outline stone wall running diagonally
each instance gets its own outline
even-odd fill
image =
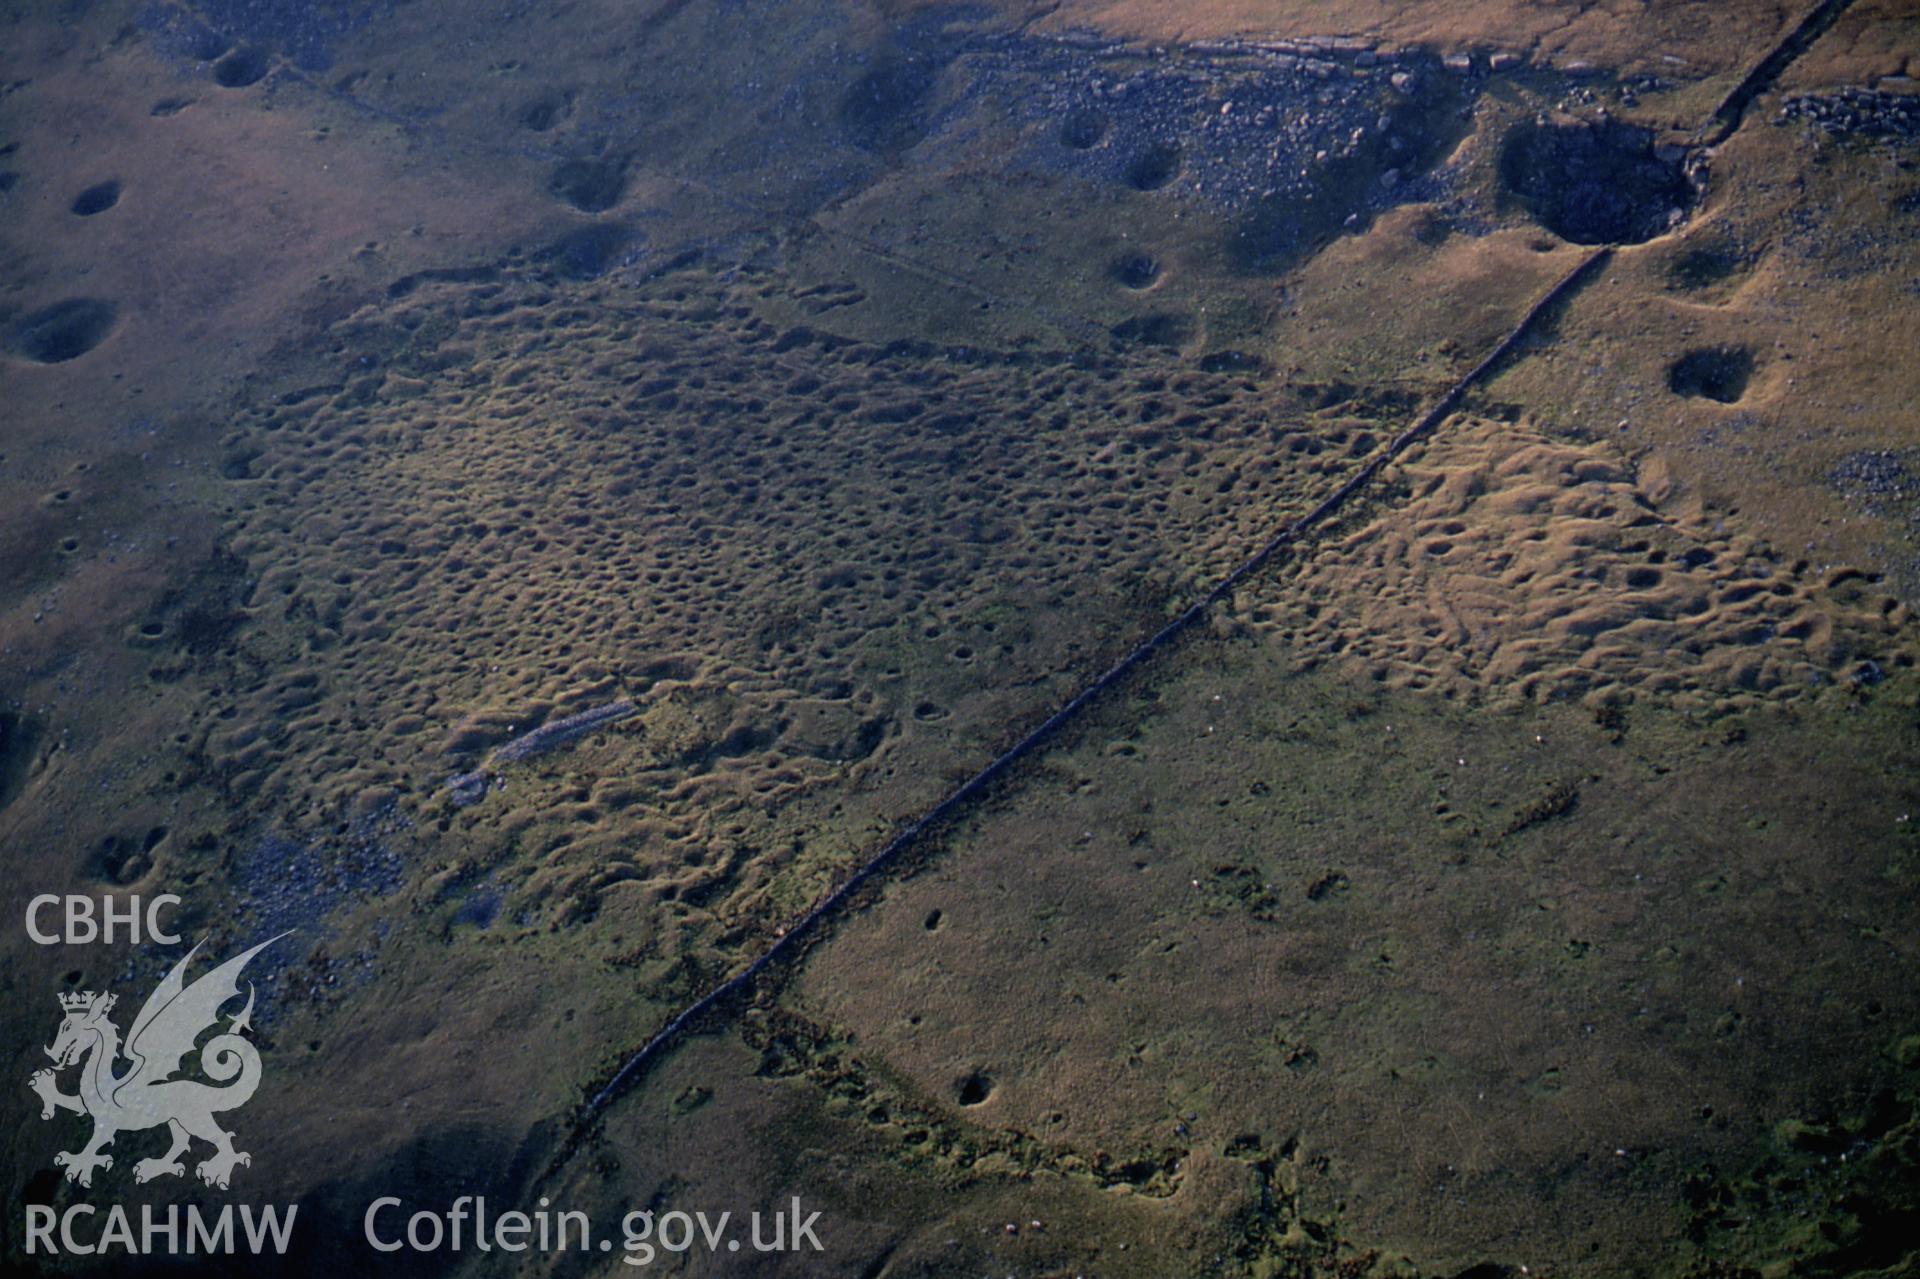
[[[768,949],[739,972],[692,1002],[635,1051],[583,1105],[549,1172],[561,1167],[601,1111],[642,1077],[647,1068],[710,1015],[721,1012],[770,968],[797,955],[807,940],[863,886],[888,869],[922,836],[978,797],[1016,763],[1039,748],[1088,705],[1182,635],[1279,554],[1328,521],[1407,449],[1430,433],[1458,408],[1467,393],[1506,361],[1548,315],[1610,262],[1615,248],[1603,243],[1532,305],[1514,328],[1417,420],[1303,516],[1287,524],[1187,608],[891,840],[789,928]],[[1734,88],[1696,135],[1696,146],[1705,149],[1724,141],[1740,126],[1749,104],[1845,12],[1853,0],[1821,0]]]
[[[919,839],[975,800],[1019,761],[1036,751],[1090,704],[1192,628],[1253,575],[1336,514],[1408,448],[1427,435],[1456,410],[1468,391],[1494,373],[1562,302],[1597,275],[1612,256],[1612,248],[1602,248],[1587,256],[1541,297],[1501,341],[1410,426],[1305,514],[1285,525],[1204,594],[923,815],[911,823],[791,926],[763,953],[737,973],[689,1004],[629,1057],[587,1101],[575,1117],[572,1134],[549,1171],[558,1169],[596,1116],[642,1077],[648,1067],[701,1023],[749,991],[760,974],[797,955],[810,937],[863,887],[900,859]]]
[[[1852,4],[1854,0],[1821,0],[1768,54],[1749,71],[1723,101],[1697,135],[1697,145],[1712,148],[1723,142],[1737,130],[1753,100],[1775,83],[1788,66],[1809,48]]]

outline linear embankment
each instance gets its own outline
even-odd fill
[[[1541,296],[1502,340],[1415,421],[1309,511],[1284,526],[1197,599],[924,814],[905,827],[797,921],[750,964],[685,1007],[630,1056],[575,1116],[575,1133],[582,1131],[600,1111],[635,1083],[652,1064],[703,1021],[739,1000],[768,969],[797,956],[810,937],[863,887],[894,864],[921,839],[979,797],[1017,763],[1040,748],[1097,699],[1190,629],[1275,557],[1333,517],[1409,447],[1427,435],[1456,410],[1470,389],[1499,367],[1558,304],[1597,273],[1614,251],[1603,247],[1588,256]]]
[[[1717,147],[1737,130],[1753,100],[1772,86],[1789,65],[1804,53],[1852,4],[1854,0],[1821,0],[1798,24],[1786,33],[1767,55],[1754,65],[1723,101],[1696,136],[1696,146]]]
[[[859,890],[889,869],[930,832],[980,797],[1017,763],[1040,748],[1098,698],[1184,634],[1274,558],[1333,517],[1409,447],[1431,433],[1458,408],[1467,393],[1508,359],[1559,303],[1592,278],[1611,260],[1615,246],[1599,247],[1540,297],[1502,340],[1416,420],[1308,512],[1283,527],[1205,593],[923,815],[906,826],[790,927],[762,955],[685,1007],[634,1051],[575,1114],[567,1138],[547,1171],[549,1176],[562,1167],[601,1111],[642,1078],[645,1072],[697,1026],[735,1005],[769,969],[797,957],[817,931],[848,904]],[[1694,146],[1711,149],[1738,130],[1750,105],[1849,8],[1854,0],[1820,0],[1739,82],[1694,136]]]

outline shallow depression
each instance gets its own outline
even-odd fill
[[[118,309],[112,302],[91,298],[73,298],[58,302],[29,314],[16,323],[7,338],[7,350],[41,364],[61,363],[75,359],[96,348],[112,332],[118,317]]]

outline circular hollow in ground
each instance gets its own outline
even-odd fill
[[[549,179],[548,188],[551,194],[582,212],[597,213],[613,208],[624,197],[627,181],[623,166],[610,161],[590,159],[568,160],[557,167]]]
[[[1544,227],[1570,242],[1586,244],[1643,243],[1668,230],[1691,206],[1695,196],[1678,159],[1664,161],[1655,152],[1653,134],[1647,130],[1611,121],[1597,124],[1526,124],[1513,129],[1503,142],[1499,162],[1500,179]]]
[[[110,333],[117,319],[117,306],[102,299],[74,298],[61,301],[31,313],[19,320],[8,335],[6,345],[9,350],[32,361],[45,364],[61,363],[77,358],[98,346]]]
[[[83,217],[90,217],[106,211],[118,203],[122,188],[118,180],[108,180],[93,185],[78,193],[70,207],[73,214]]]
[[[1089,109],[1081,108],[1069,112],[1062,121],[1060,137],[1063,144],[1074,150],[1087,150],[1097,145],[1107,133],[1107,120],[1102,114]]]
[[[1161,267],[1156,259],[1146,253],[1133,253],[1124,255],[1114,261],[1109,268],[1111,277],[1123,287],[1137,291],[1147,289],[1161,277]]]
[[[1709,243],[1690,248],[1669,262],[1666,274],[1668,288],[1680,292],[1692,292],[1707,289],[1726,281],[1747,269],[1749,260],[1730,245]]]
[[[1128,163],[1124,172],[1125,182],[1136,190],[1148,191],[1165,187],[1179,175],[1181,163],[1181,153],[1178,146],[1168,143],[1156,143],[1135,155]]]
[[[230,52],[213,64],[213,79],[223,87],[236,88],[249,86],[263,79],[270,67],[270,58],[266,51],[257,47],[241,47]]]
[[[962,1106],[977,1106],[985,1102],[994,1090],[992,1080],[983,1072],[975,1071],[959,1082],[957,1093],[957,1099]]]
[[[143,846],[124,836],[114,835],[102,840],[94,849],[89,869],[96,878],[123,887],[137,882],[153,868],[152,848],[158,841],[151,841]]]
[[[1751,352],[1745,348],[1723,347],[1690,351],[1671,365],[1668,372],[1668,386],[1674,393],[1682,396],[1707,398],[1721,403],[1736,403],[1744,394],[1754,369],[1754,360]]]
[[[522,108],[517,117],[520,126],[534,132],[547,132],[571,114],[571,100],[565,95],[549,95],[534,100]]]

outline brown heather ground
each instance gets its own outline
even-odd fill
[[[784,1269],[694,1258],[689,1273],[1137,1275],[1910,1273],[1919,1016],[1913,986],[1919,685],[1914,670],[1917,145],[1776,124],[1773,93],[1711,157],[1708,196],[1678,228],[1621,250],[1488,383],[1342,513],[927,841],[730,1022],[677,1048],[569,1147],[577,1107],[668,1016],[764,949],[833,883],[1391,440],[1589,251],[1544,229],[1502,178],[1502,142],[1533,119],[1627,118],[1670,140],[1687,136],[1800,13],[1775,5],[1077,3],[958,12],[921,5],[655,3],[526,15],[513,6],[409,4],[298,57],[320,10],[234,7],[260,71],[193,40],[190,6],[20,6],[0,22],[0,329],[68,297],[112,304],[106,336],[72,361],[0,356],[0,832],[12,919],[35,892],[182,893],[186,931],[223,953],[292,925],[263,997],[268,1085],[237,1114],[246,1199],[301,1198],[306,1270],[365,1264],[358,1216],[373,1195],[625,1208],[820,1207],[829,1253]],[[1361,128],[1415,137],[1415,157],[1335,138],[1252,165],[1213,104],[1256,102],[1269,71],[1233,53],[1062,52],[1052,37],[1090,29],[1133,43],[1360,34],[1399,47],[1423,86],[1403,102],[1370,70]],[[1,975],[16,1077],[38,1066],[62,986],[141,992],[162,960],[33,945],[9,929]],[[1778,93],[1911,89],[1920,25],[1894,0],[1860,0],[1785,73]],[[76,1125],[37,1123],[24,1089],[6,1163],[12,1204],[68,1199],[49,1165]],[[620,697],[637,713],[550,755],[499,763],[517,733]],[[1210,124],[1154,95],[1167,65],[1191,73]],[[1355,109],[1329,82],[1289,81],[1313,121]],[[478,804],[456,807],[446,781],[480,764],[500,779]],[[1131,166],[1171,137],[1181,149],[1163,184]],[[80,217],[74,197],[107,180],[118,203]],[[556,1275],[618,1270],[599,1257],[553,1259]],[[955,31],[993,52],[941,63]],[[1480,59],[1470,80],[1430,60],[1460,50]],[[148,1148],[128,1136],[106,1194]]]

